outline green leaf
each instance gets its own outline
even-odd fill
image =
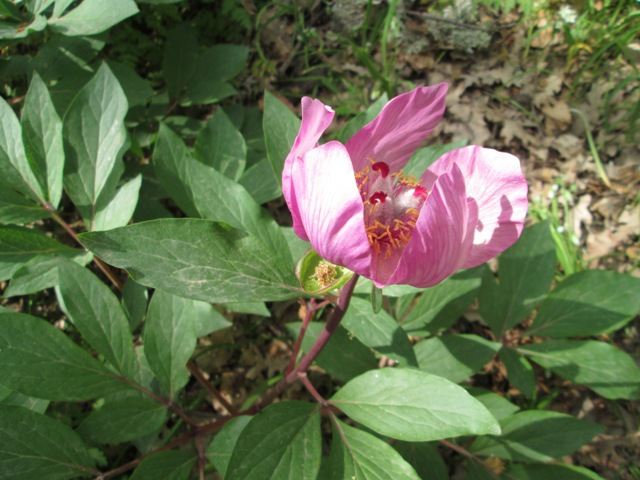
[[[124,286],[122,293],[122,306],[124,311],[127,316],[132,331],[134,331],[142,322],[146,313],[148,300],[148,293],[147,289],[130,278],[128,278]]]
[[[124,92],[130,109],[136,106],[145,106],[154,94],[154,91],[149,82],[141,77],[133,68],[128,65],[111,60],[107,60],[108,65],[112,72],[116,77]]]
[[[301,122],[288,108],[268,91],[265,91],[264,100],[264,107],[263,126],[268,159],[272,170],[280,185],[285,160],[292,147],[299,130]]]
[[[355,297],[351,299],[350,307],[343,318],[342,325],[360,340],[363,344],[392,359],[398,361],[400,365],[418,367],[418,361],[407,335],[398,325],[394,319],[382,310],[375,315],[372,311],[370,301]]]
[[[252,418],[251,416],[241,416],[232,419],[226,423],[210,444],[205,453],[208,459],[224,479],[231,456],[240,435]]]
[[[58,265],[65,257],[58,255],[41,255],[33,258],[21,266],[13,273],[9,287],[5,290],[4,295],[6,298],[23,295],[29,295],[58,285]],[[91,260],[92,254],[77,250],[77,257],[67,257],[83,265],[87,263]]]
[[[235,302],[233,303],[221,303],[220,306],[227,309],[232,312],[239,313],[243,313],[260,316],[266,317],[270,317],[271,313],[268,308],[264,302]]]
[[[45,257],[54,255],[75,256],[81,253],[81,250],[71,248],[61,244],[37,230],[19,227],[5,226],[7,227],[0,227],[0,280],[5,280],[11,278],[12,274],[23,264],[36,257]]]
[[[497,420],[501,420],[512,415],[519,410],[519,407],[515,405],[505,398],[499,395],[484,389],[475,387],[466,387],[467,391],[483,404]]]
[[[459,319],[475,298],[480,287],[484,266],[474,269],[466,270],[455,274],[443,282],[424,291],[406,318],[401,323],[403,329],[408,333],[414,335],[429,335],[447,328]]]
[[[415,353],[421,370],[447,379],[455,383],[462,382],[482,369],[485,364],[490,361],[502,345],[498,343],[489,341],[476,335],[468,334],[446,335],[423,340],[414,346]]]
[[[168,35],[164,50],[162,67],[170,99],[179,99],[187,90],[189,81],[193,73],[198,55],[198,44],[195,30],[186,24],[182,24],[171,30]]]
[[[0,477],[13,480],[31,480],[35,479],[62,480],[83,477],[89,474],[96,475],[95,463],[79,436],[67,426],[49,417],[21,407],[0,405]]]
[[[193,300],[194,316],[194,320],[197,337],[202,337],[231,326],[233,325],[209,303]],[[264,303],[260,304],[264,307]]]
[[[70,261],[62,261],[59,265],[59,289],[64,302],[65,310],[82,336],[89,344],[103,355],[123,375],[131,378],[134,370],[134,356],[133,341],[128,320],[117,298],[110,288],[95,276],[90,270]]]
[[[507,469],[504,475],[507,478],[515,480],[603,480],[603,478],[592,471],[582,467],[570,465],[554,464],[511,464]]]
[[[84,0],[79,6],[72,10],[61,18],[55,18],[55,12],[53,18],[49,20],[49,25],[56,31],[67,36],[83,36],[94,35],[105,31],[129,17],[139,12],[136,3],[132,0],[110,0],[108,3],[103,0]]]
[[[64,184],[67,192],[82,214],[87,225],[91,230],[101,199],[110,197],[120,176],[122,167],[120,159],[127,135],[124,122],[128,107],[125,95],[117,80],[107,65],[103,64],[93,78],[81,89],[64,117],[64,135],[67,164],[65,168]]]
[[[539,410],[532,410],[518,413],[501,422],[502,436],[487,436],[477,438],[471,446],[470,451],[478,455],[489,456],[494,456],[508,460],[530,462],[547,462],[565,455],[569,455],[596,436],[603,432],[604,428],[599,425],[577,419],[571,416],[556,412]]]
[[[193,466],[197,458],[192,452],[181,450],[168,450],[159,452],[145,458],[134,471],[129,480],[188,480]]]
[[[54,209],[58,206],[62,192],[64,163],[65,159],[62,132],[62,122],[56,111],[45,84],[38,74],[34,72],[22,112],[21,124],[25,153],[42,192],[46,192],[44,197]]]
[[[249,50],[245,46],[233,45],[218,45],[206,49],[200,54],[195,31],[190,26],[183,24],[176,27],[169,33],[165,47],[163,59],[163,70],[167,85],[168,92],[171,99],[183,105],[196,104],[206,104],[216,102],[236,93],[235,89],[227,82],[241,71],[246,65]]]
[[[623,327],[640,312],[640,279],[612,271],[598,270],[586,270],[570,276],[560,283],[542,302],[533,324],[525,334],[530,335],[553,337],[584,336],[593,336],[614,331]]]
[[[453,150],[467,146],[469,142],[467,139],[463,139],[447,144],[434,145],[419,149],[415,152],[403,169],[403,173],[406,175],[412,175],[418,178],[422,177],[427,168],[437,160],[444,154]]]
[[[45,321],[27,315],[11,313],[4,313],[0,318],[0,375],[3,385],[28,395],[44,399],[64,401],[82,401],[99,397],[128,388],[115,374],[70,340],[64,333]]]
[[[161,184],[169,192],[180,207],[192,216],[201,216],[210,220],[224,222],[236,228],[240,228],[262,240],[267,248],[272,250],[271,257],[277,257],[287,264],[289,268],[294,269],[286,241],[279,227],[268,213],[255,202],[244,188],[214,169],[194,160],[181,139],[166,126],[161,125],[158,142],[154,155],[154,161],[158,178]]]
[[[195,145],[195,152],[196,158],[205,164],[214,168],[221,173],[232,180],[237,181],[245,170],[247,150],[245,141],[241,133],[229,119],[223,110],[219,108],[212,120],[208,122],[198,136]]]
[[[0,225],[5,224],[17,224],[24,225],[46,217],[49,215],[40,205],[20,194],[10,189],[5,185],[0,185]]]
[[[527,345],[519,348],[520,352],[529,355],[535,362],[561,376],[576,383],[586,385],[605,398],[614,399],[640,399],[640,370],[631,356],[616,347],[600,341],[552,340],[543,343]]]
[[[315,363],[337,380],[341,382],[346,382],[368,371],[376,368],[378,363],[373,352],[341,326],[333,334],[329,342],[316,358]],[[324,324],[318,323],[310,323],[302,343],[302,352],[308,352],[317,339],[324,328]],[[294,338],[298,336],[301,326],[301,322],[293,322],[285,325]]]
[[[416,370],[394,369],[389,368],[368,372],[352,380],[344,386],[331,398],[330,403],[340,409],[350,418],[383,435],[406,441],[428,441],[463,435],[497,434],[500,430],[497,422],[479,401],[475,399],[462,388],[442,378]]]
[[[22,21],[23,17],[17,7],[9,0],[0,0],[0,17],[9,17],[13,19],[13,20]]]
[[[156,431],[162,427],[166,421],[167,415],[167,407],[150,399],[139,397],[127,397],[104,404],[100,409],[91,413],[79,426],[76,432],[88,441],[100,444],[115,444],[133,440]]]
[[[27,7],[30,12],[36,14],[40,13],[45,10],[54,3],[55,0],[32,0],[27,3]]]
[[[504,346],[500,351],[499,355],[507,370],[507,376],[510,382],[515,388],[519,389],[526,398],[532,398],[536,390],[536,381],[532,366],[527,359],[512,349]]]
[[[241,72],[246,65],[248,56],[248,50],[245,46],[220,44],[206,49],[197,57],[192,74],[188,82],[185,97],[181,103],[185,105],[194,104],[208,104],[217,102],[236,93],[235,89],[227,82]]]
[[[293,272],[276,260],[260,240],[240,230],[205,220],[189,219],[163,219],[126,226],[106,232],[94,232],[81,235],[81,240],[86,247],[115,267],[127,269],[134,280],[145,286],[163,289],[184,297],[216,303],[240,301],[246,300],[248,291],[252,301],[273,301],[293,298],[299,294]]]
[[[293,471],[297,480],[315,480],[320,467],[322,441],[320,427],[320,410],[318,406],[310,403],[286,401],[271,405],[255,416],[241,432],[230,459],[224,480],[263,480],[290,479]]]
[[[37,413],[44,414],[49,406],[50,401],[34,397],[28,396],[16,391],[11,392],[11,391],[7,389],[8,393],[6,397],[2,398],[0,404],[10,406],[16,406],[25,408]],[[4,387],[0,387],[0,390],[4,390]]]
[[[195,349],[197,338],[194,318],[197,313],[194,301],[176,296],[158,289],[154,294],[150,303],[145,324],[143,339],[145,347],[145,355],[153,372],[172,399],[182,388],[187,382],[189,376],[185,367]]]
[[[499,285],[491,278],[484,278],[480,292],[480,313],[497,337],[502,337],[506,331],[526,318],[532,310],[547,293],[551,284],[556,265],[555,247],[549,229],[549,222],[541,222],[524,230],[519,240],[499,257]]]
[[[123,185],[117,190],[103,200],[101,198],[98,204],[99,209],[96,213],[94,218],[93,231],[99,231],[108,230],[127,225],[132,217],[137,205],[142,179],[142,175],[138,175]]]
[[[37,203],[41,203],[44,198],[42,190],[32,170],[26,155],[22,137],[22,131],[21,126],[13,110],[4,99],[0,98],[0,190],[14,190],[21,193]]]
[[[337,479],[368,480],[419,480],[420,478],[411,465],[404,460],[400,454],[384,441],[368,433],[345,424],[336,418],[332,416],[333,437],[331,451],[325,475],[321,475],[322,480]]]
[[[280,176],[276,174],[272,168],[270,163],[266,157],[253,165],[244,172],[239,180],[239,182],[251,195],[258,204],[262,204],[280,197],[282,193],[280,185]]]
[[[428,443],[399,442],[393,445],[395,448],[410,465],[414,468],[420,479],[437,480],[448,480],[449,478],[447,466],[435,447]]]

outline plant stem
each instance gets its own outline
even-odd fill
[[[299,373],[304,373],[315,359],[322,351],[339,325],[349,306],[353,291],[360,275],[354,274],[353,276],[341,291],[338,301],[322,332],[310,350],[301,360],[293,371],[286,375],[282,382],[286,382],[286,386],[297,380]]]
[[[189,361],[187,364],[188,369],[194,376],[199,383],[206,388],[209,393],[217,399],[228,412],[232,415],[236,415],[239,413],[237,409],[223,397],[221,393],[216,390],[211,384],[204,376],[200,370],[193,361]]]
[[[70,225],[63,220],[57,213],[50,204],[44,202],[43,207],[58,224],[63,227],[72,238],[84,249],[86,249],[78,237],[76,232],[72,229]],[[122,282],[109,267],[109,266],[98,257],[94,255],[94,262],[120,292],[124,286]]]
[[[324,407],[329,407],[329,404],[315,388],[308,378],[306,372],[301,372],[296,376],[307,389],[317,402]]]

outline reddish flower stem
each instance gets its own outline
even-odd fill
[[[76,232],[60,217],[52,206],[44,202],[43,207],[58,224],[63,227],[72,238],[84,249],[86,249],[78,237]],[[124,286],[122,282],[109,267],[109,266],[98,257],[94,255],[94,262],[120,292]]]
[[[237,409],[223,397],[221,393],[216,390],[213,386],[204,376],[200,370],[193,361],[189,361],[187,364],[188,369],[194,376],[199,383],[206,388],[209,393],[218,400],[227,411],[232,415],[238,415],[239,413]]]
[[[293,371],[301,346],[302,342],[307,330],[309,324],[313,318],[314,314],[319,310],[330,303],[329,299],[318,304],[315,303],[316,299],[312,298],[308,303],[304,304],[306,311],[299,334],[293,347],[291,357],[285,375],[289,375]]]
[[[349,306],[354,289],[360,275],[355,274],[343,288],[338,299],[337,303],[322,332],[308,353],[303,357],[294,370],[287,374],[281,382],[286,382],[285,386],[290,384],[297,380],[299,373],[304,373],[315,359],[322,351],[339,325]]]

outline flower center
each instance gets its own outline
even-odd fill
[[[428,195],[427,191],[414,176],[404,176],[401,171],[390,174],[390,166],[384,162],[375,162],[370,159],[371,164],[355,174],[357,184],[364,206],[364,215],[365,227],[369,242],[374,252],[388,258],[396,251],[404,248],[410,239],[420,211]]]

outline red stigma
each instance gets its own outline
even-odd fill
[[[384,203],[386,201],[387,195],[386,193],[379,191],[380,192],[376,192],[370,196],[369,201],[372,204],[380,203]]]
[[[382,177],[382,178],[386,178],[389,174],[390,170],[389,165],[384,162],[376,162],[372,164],[371,168],[375,171],[381,172],[380,173]]]
[[[418,197],[422,197],[423,201],[424,199],[425,201],[428,196],[428,192],[424,187],[420,186],[416,186],[415,190],[414,191],[413,196]]]

